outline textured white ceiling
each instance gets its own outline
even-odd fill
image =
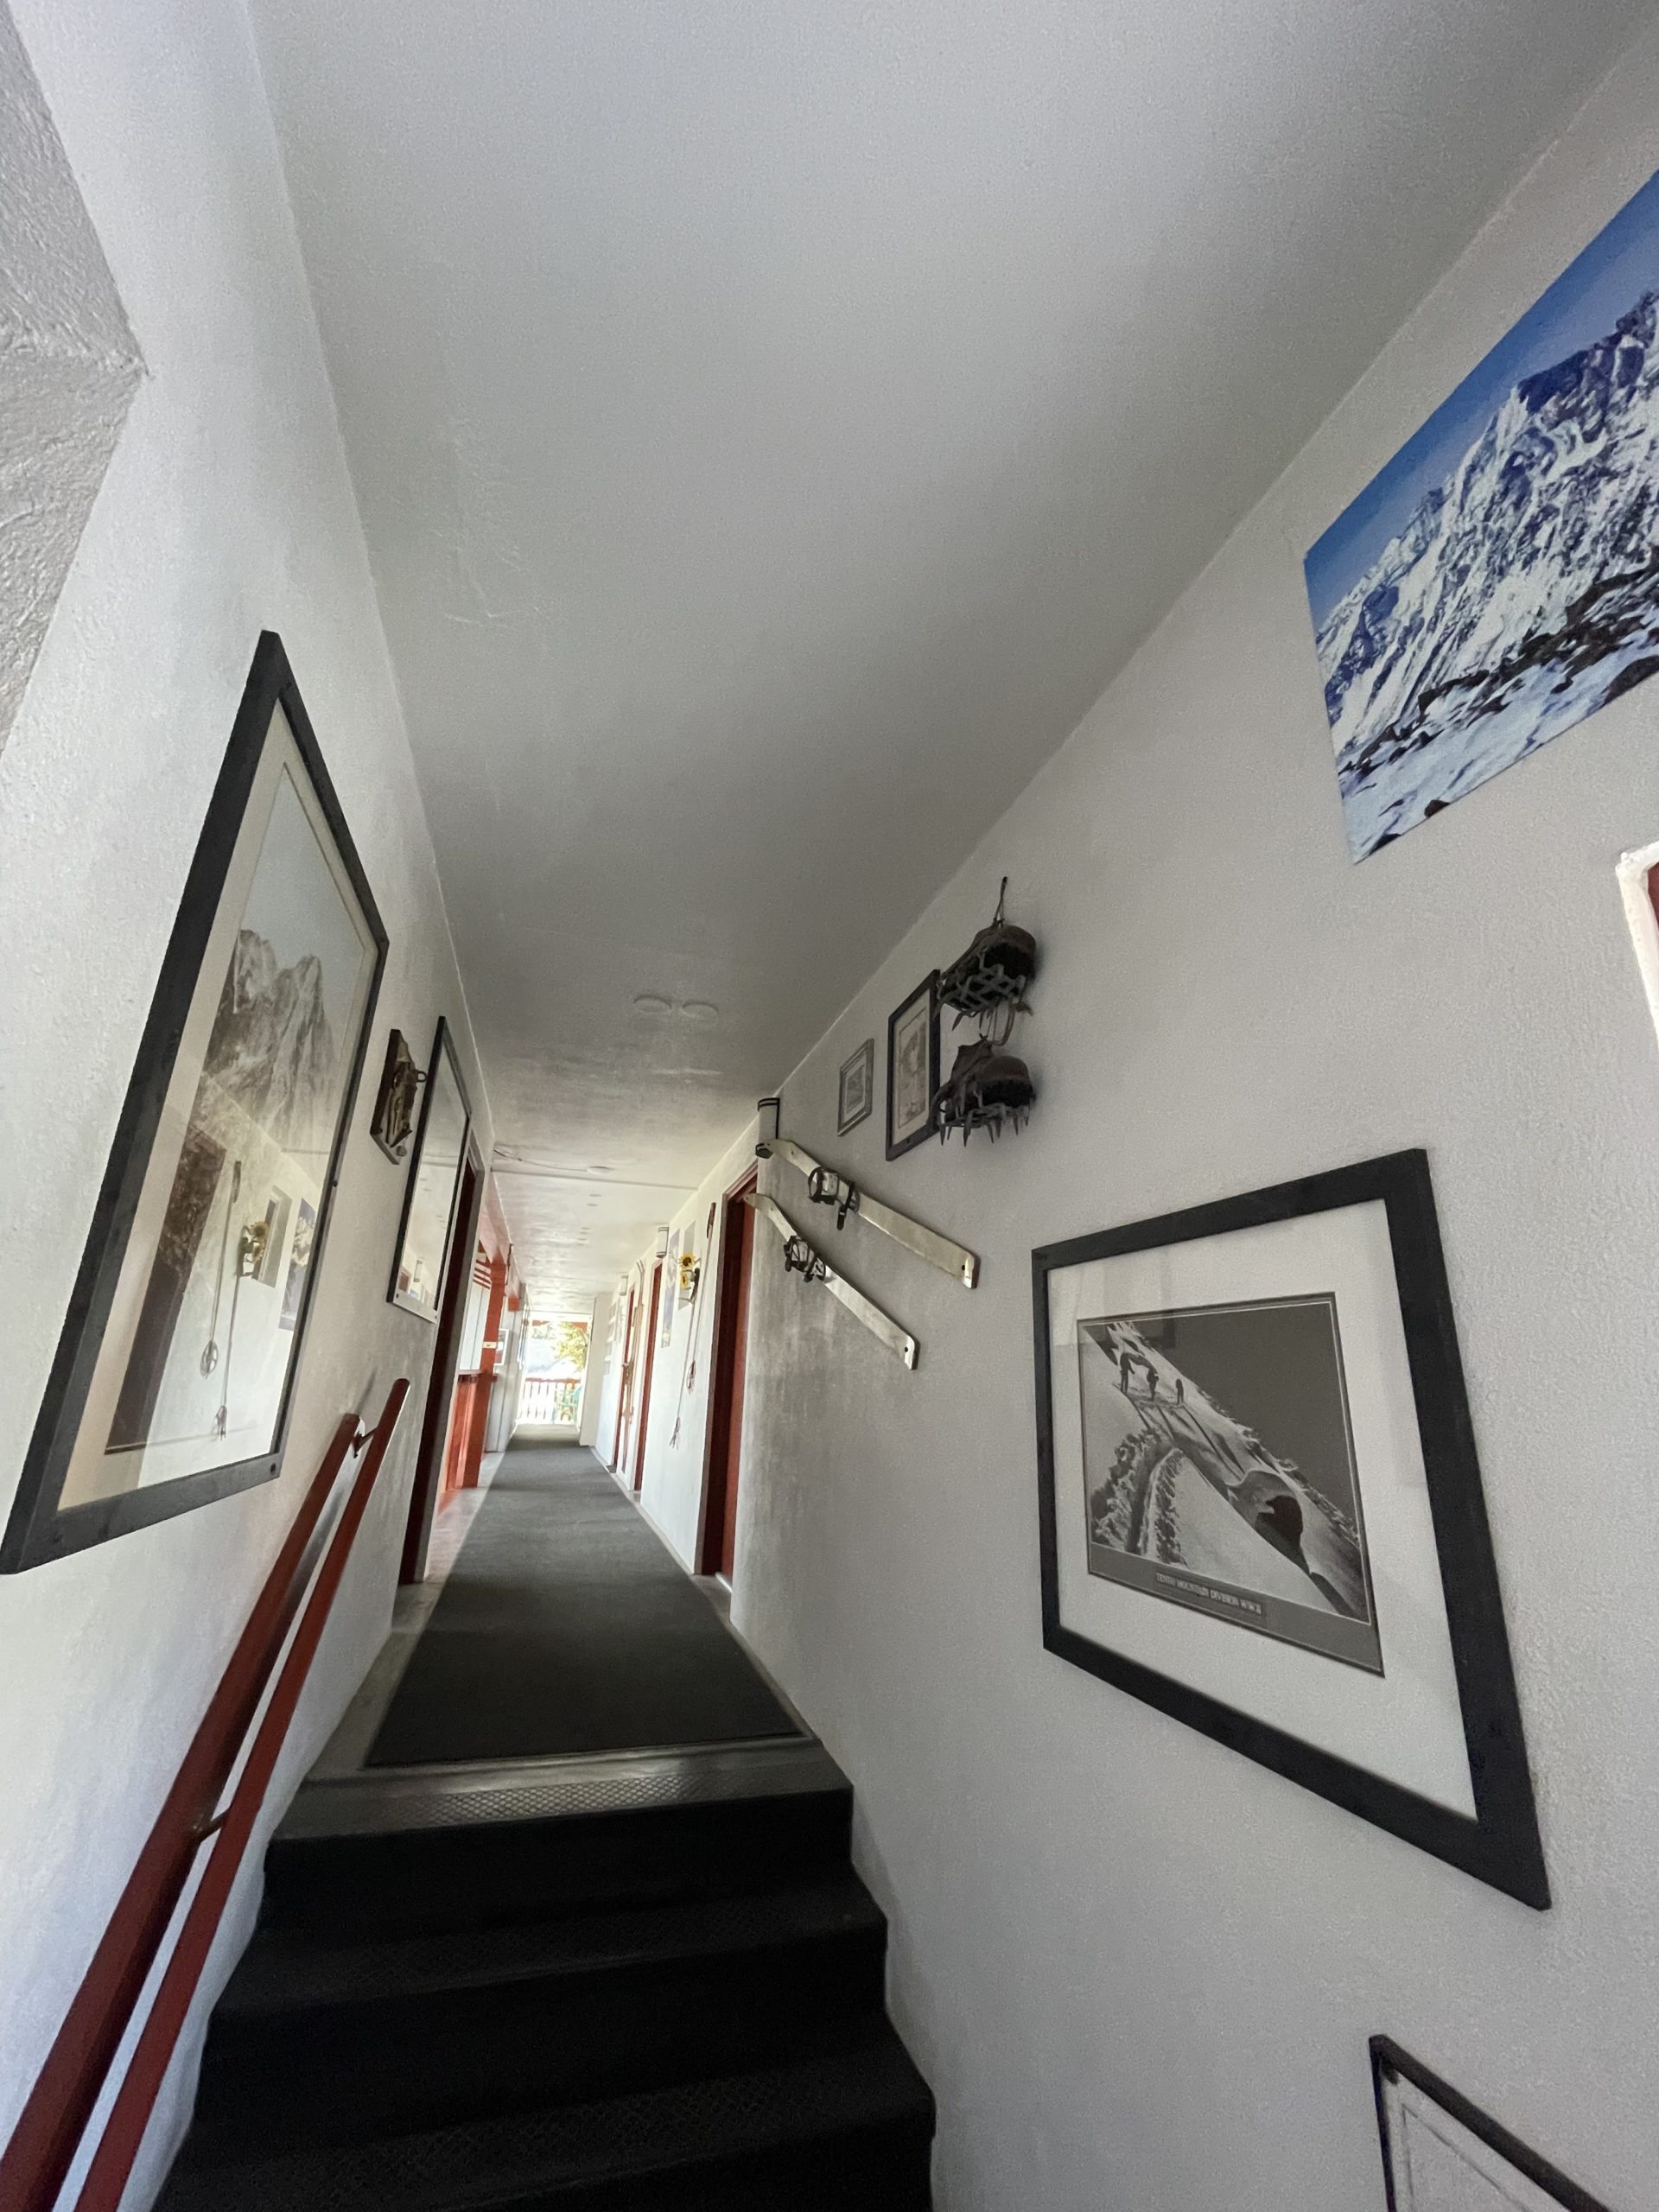
[[[671,1192],[586,1199],[607,1182],[690,1185],[826,1023],[1368,361],[1649,11],[1637,0],[253,0],[257,30],[500,1136],[544,1170],[505,1186],[531,1290],[555,1303],[607,1282]],[[716,1024],[634,1011],[638,993],[717,1005]]]

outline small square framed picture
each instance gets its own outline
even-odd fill
[[[938,1085],[938,970],[932,971],[890,1016],[888,1027],[886,1157],[892,1161],[936,1132],[934,1099]]]
[[[1606,2212],[1603,2205],[1387,2037],[1377,2036],[1370,2044],[1389,2212]]]
[[[837,1121],[837,1134],[844,1134],[868,1117],[873,1109],[874,1042],[869,1038],[842,1064],[839,1071]]]

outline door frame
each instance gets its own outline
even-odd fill
[[[469,1128],[427,1390],[398,1577],[401,1585],[417,1584],[424,1579],[432,1527],[441,1486],[467,1300],[482,1207],[486,1177],[482,1155]]]
[[[712,1575],[721,1573],[726,1498],[727,1474],[730,1460],[739,1281],[743,1240],[732,1235],[733,1209],[758,1187],[759,1163],[751,1163],[724,1193],[721,1201],[719,1260],[713,1328],[714,1363],[705,1444],[696,1557],[699,1574]],[[719,1484],[721,1513],[715,1512],[716,1481]]]
[[[632,1491],[637,1496],[642,1489],[654,1363],[659,1323],[664,1262],[660,1258],[654,1262],[648,1309],[644,1357],[644,1369],[638,1401],[639,1416],[633,1440]]]
[[[631,1358],[638,1287],[631,1272],[628,1281],[627,1303],[620,1343],[620,1355],[613,1442],[607,1465],[613,1475],[620,1473],[622,1465],[625,1423],[630,1413]]]

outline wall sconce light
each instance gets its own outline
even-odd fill
[[[756,1109],[759,1122],[759,1143],[763,1146],[776,1142],[779,1130],[781,1100],[779,1096],[768,1096],[758,1100]]]
[[[659,1260],[666,1256],[670,1231],[667,1224],[658,1225],[656,1234],[656,1257]]]

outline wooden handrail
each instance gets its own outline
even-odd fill
[[[343,1415],[297,1512],[0,2159],[0,2202],[10,2212],[52,2212],[202,1845],[213,1835],[216,1845],[182,1927],[79,2199],[81,2212],[118,2204],[320,1636],[368,1497],[409,1391],[406,1378],[394,1383],[373,1433],[360,1438],[355,1415]],[[368,1446],[237,1789],[222,1821],[216,1812],[313,1574],[322,1516],[348,1454],[360,1443]],[[188,1937],[194,1962],[186,1976],[179,1962]]]

